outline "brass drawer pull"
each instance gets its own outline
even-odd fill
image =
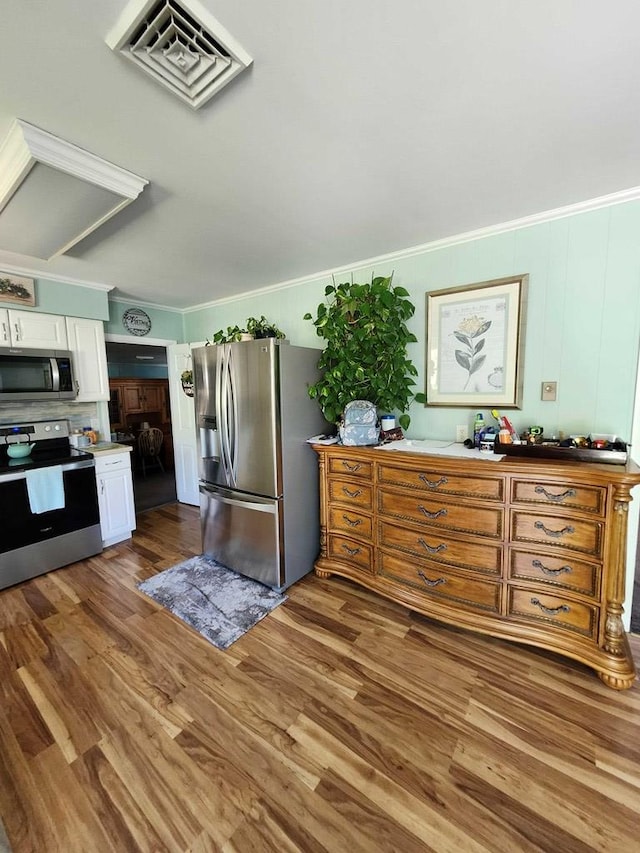
[[[571,488],[561,493],[557,494],[550,493],[543,486],[537,486],[535,489],[536,494],[543,494],[549,500],[558,503],[569,497],[575,497],[576,493],[575,489]]]
[[[445,485],[448,481],[447,477],[442,476],[439,480],[435,481],[431,481],[427,478],[425,474],[421,473],[419,475],[419,479],[423,481],[428,487],[433,489],[437,488],[442,485]]]
[[[571,534],[575,532],[574,528],[569,525],[566,526],[560,530],[552,530],[546,527],[543,522],[537,521],[534,526],[537,529],[541,530],[547,535],[555,538],[559,538],[566,534]]]
[[[556,569],[552,569],[544,565],[541,561],[536,559],[532,561],[532,566],[541,570],[545,574],[549,576],[557,576],[564,573],[570,573],[574,570],[570,566],[566,565]]]
[[[563,604],[555,608],[549,608],[543,605],[538,598],[534,597],[530,599],[531,604],[538,607],[547,615],[551,616],[555,616],[561,613],[569,613],[571,609],[567,604]]]
[[[443,517],[447,515],[447,509],[441,509],[435,512],[431,512],[427,510],[424,506],[418,504],[418,509],[427,517],[431,519],[436,519],[440,517]]]
[[[442,543],[435,547],[429,546],[424,539],[418,537],[418,543],[423,546],[425,550],[432,554],[441,552],[447,549],[447,544]]]
[[[435,587],[441,584],[446,583],[446,579],[441,577],[434,580],[430,580],[422,571],[418,570],[417,574],[424,582],[427,586],[431,587]]]
[[[346,461],[342,460],[344,461],[342,463],[345,468],[351,472],[356,472],[361,468],[361,464],[359,463],[351,464]]]
[[[346,544],[342,544],[342,548],[345,552],[351,556],[355,556],[361,552],[361,548],[359,547],[353,548],[349,548]]]
[[[358,489],[354,491],[350,491],[347,487],[343,487],[343,493],[352,498],[356,498],[360,496],[362,494],[362,490]]]
[[[360,525],[362,523],[362,519],[351,519],[345,514],[343,514],[342,517],[345,522],[350,526],[352,527],[356,527]]]

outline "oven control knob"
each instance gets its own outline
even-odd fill
[[[47,432],[51,430],[51,426],[50,425],[46,425],[44,428],[44,431]]]
[[[54,427],[55,432],[56,431],[60,431],[61,427],[60,424],[56,423]]]

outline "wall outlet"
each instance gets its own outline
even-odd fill
[[[467,425],[456,425],[456,442],[463,443],[469,436],[469,429]]]

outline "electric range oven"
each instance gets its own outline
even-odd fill
[[[102,549],[94,456],[72,447],[69,442],[69,426],[66,420],[0,425],[0,516],[3,521],[0,537],[0,589],[99,553]],[[27,486],[28,471],[59,465],[62,473],[63,507],[33,513]],[[23,458],[10,458],[6,447],[17,443],[30,443],[34,445],[30,454]]]

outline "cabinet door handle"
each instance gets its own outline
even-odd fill
[[[3,321],[2,326],[3,340],[7,341],[8,339],[8,331],[7,324]]]
[[[536,529],[542,530],[546,535],[556,538],[559,538],[566,534],[571,534],[575,532],[574,528],[569,525],[566,526],[560,530],[552,530],[546,527],[543,522],[537,521],[534,525]]]
[[[349,518],[346,514],[343,514],[342,519],[351,527],[355,527],[359,526],[362,522],[362,519],[353,519]]]
[[[423,581],[427,586],[431,587],[435,587],[441,584],[446,583],[446,579],[442,577],[437,578],[433,580],[429,579],[422,571],[418,570],[417,574]]]
[[[19,327],[19,324],[16,322],[14,325],[16,341],[22,340],[21,339]]]
[[[536,559],[532,561],[532,566],[541,570],[545,574],[549,576],[556,576],[560,575],[564,573],[570,573],[573,571],[572,567],[567,565],[560,567],[556,569],[552,569],[544,565],[541,561]]]
[[[361,547],[351,548],[346,545],[344,543],[341,548],[347,553],[352,556],[359,554],[361,551]]]
[[[105,487],[105,483],[104,480],[101,480],[101,494],[104,494]]]
[[[571,609],[567,604],[563,604],[555,608],[549,608],[542,604],[538,598],[532,597],[530,600],[531,604],[540,608],[543,613],[550,616],[555,616],[561,613],[569,613]]]
[[[360,496],[362,494],[362,490],[358,489],[354,491],[350,491],[347,487],[343,487],[343,493],[352,498],[356,498]]]
[[[351,472],[356,472],[362,467],[360,463],[351,464],[344,460],[343,461],[342,463],[345,468]]]
[[[435,481],[431,481],[427,478],[425,474],[421,473],[419,475],[419,479],[423,481],[429,488],[433,489],[437,488],[442,485],[447,484],[448,480],[446,477],[442,476],[439,480]]]
[[[576,496],[576,489],[570,488],[561,493],[555,494],[551,493],[541,486],[537,486],[535,489],[535,494],[542,494],[549,500],[553,502],[560,503],[566,498]]]
[[[423,538],[418,538],[418,543],[423,546],[424,549],[430,553],[434,554],[447,550],[447,544],[442,543],[435,547],[429,546],[427,542]]]
[[[447,515],[447,509],[443,508],[435,512],[431,512],[427,510],[424,506],[418,504],[418,509],[427,517],[431,519],[436,519]]]

